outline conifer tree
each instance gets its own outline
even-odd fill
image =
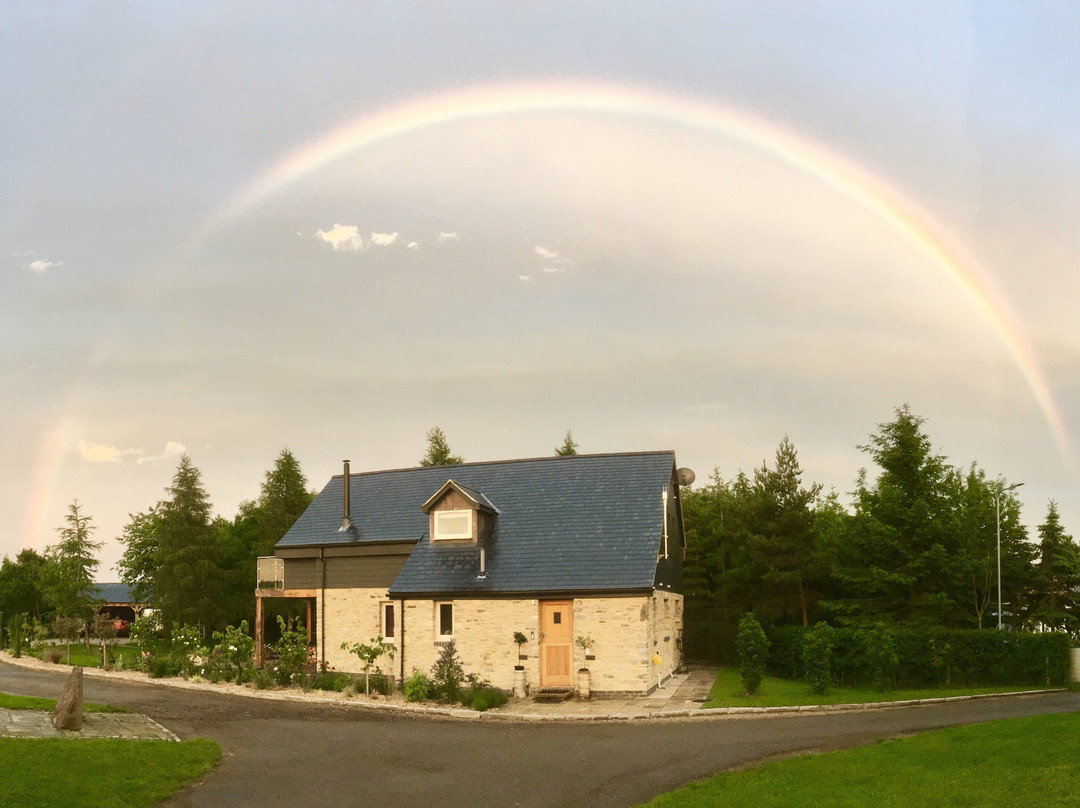
[[[420,465],[424,467],[462,464],[463,460],[460,456],[453,455],[443,431],[439,426],[434,426],[427,434],[428,447],[425,456],[420,460]]]

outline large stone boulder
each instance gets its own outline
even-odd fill
[[[81,731],[83,717],[83,667],[74,667],[57,702],[52,721],[55,729]]]

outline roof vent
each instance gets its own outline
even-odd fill
[[[343,505],[343,521],[339,531],[345,531],[351,529],[350,508],[350,461],[347,459],[343,461],[344,468],[343,475],[344,490]]]

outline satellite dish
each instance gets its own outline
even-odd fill
[[[679,484],[685,486],[692,484],[696,478],[694,471],[689,468],[683,467],[676,470],[677,479]]]

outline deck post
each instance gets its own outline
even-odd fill
[[[264,623],[265,619],[264,610],[264,598],[256,594],[255,637],[255,647],[254,664],[256,668],[260,669],[263,667],[265,658],[264,643]]]

